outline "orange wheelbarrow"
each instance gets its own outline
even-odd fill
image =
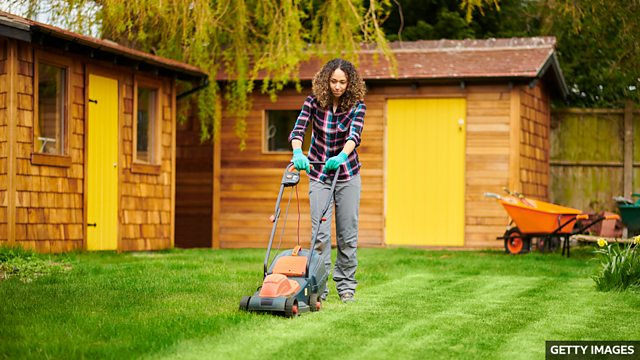
[[[531,250],[532,239],[537,239],[537,249],[543,252],[554,251],[562,242],[562,255],[570,256],[570,236],[581,233],[605,219],[619,219],[619,215],[599,216],[589,222],[585,221],[576,226],[577,220],[588,220],[589,216],[580,210],[537,200],[529,199],[518,193],[511,192],[505,189],[509,195],[504,197],[493,193],[484,193],[485,197],[497,199],[506,211],[510,218],[509,225],[503,236],[496,238],[504,241],[505,252],[512,254],[526,253]]]

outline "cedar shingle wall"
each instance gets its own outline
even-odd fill
[[[7,192],[8,183],[7,172],[8,144],[7,111],[7,90],[9,86],[7,72],[7,43],[4,39],[0,39],[0,244],[8,240],[7,209],[8,205]]]
[[[70,68],[69,115],[67,142],[71,166],[36,165],[32,163],[34,127],[36,123],[34,115],[34,50],[30,44],[17,42],[16,106],[15,151],[15,207],[15,240],[20,245],[43,252],[60,252],[83,248],[84,165],[85,105],[85,63],[91,63],[90,59],[74,57]],[[171,244],[171,195],[173,114],[172,109],[172,83],[168,79],[163,82],[161,93],[161,152],[160,174],[131,173],[133,145],[133,76],[124,76],[125,82],[120,134],[120,160],[121,164],[119,209],[120,229],[120,250],[148,250],[169,248]],[[8,232],[7,168],[8,158],[8,108],[7,41],[0,40],[0,241],[6,241]],[[119,77],[117,68],[112,67],[113,77]]]
[[[82,248],[83,219],[84,103],[84,96],[73,96],[84,93],[84,71],[81,63],[74,61],[71,71],[71,104],[68,131],[69,153],[72,163],[70,167],[36,166],[31,164],[31,155],[33,150],[34,104],[34,57],[32,48],[29,44],[18,42],[17,106],[16,151],[16,241],[24,247],[36,249],[43,252],[59,252]]]
[[[134,250],[152,250],[169,248],[171,244],[171,173],[172,134],[171,87],[169,81],[164,81],[161,92],[161,101],[162,105],[161,116],[161,169],[160,174],[144,174],[131,172],[133,156],[133,92],[134,86],[131,78],[127,77],[124,88],[124,119],[121,131],[122,143],[122,149],[120,161],[124,166],[121,175],[120,199],[121,239],[121,250],[127,251]]]
[[[540,84],[531,89],[527,86],[521,88],[521,102],[520,157],[520,176],[522,187],[522,191],[525,195],[542,200],[548,200],[549,170],[550,129],[550,110],[549,99]]]

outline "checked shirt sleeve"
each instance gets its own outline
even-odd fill
[[[360,144],[361,140],[361,136],[364,124],[364,119],[366,111],[366,106],[364,102],[358,102],[354,111],[353,118],[350,125],[349,133],[345,141],[351,140],[355,143],[357,148]]]
[[[288,138],[289,143],[290,142],[295,139],[303,141],[306,129],[311,118],[311,114],[313,105],[312,102],[313,98],[310,96],[305,99],[305,100],[300,113],[297,119],[293,129]]]

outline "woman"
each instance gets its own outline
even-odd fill
[[[331,196],[335,209],[337,256],[333,276],[340,299],[344,302],[353,301],[357,283],[355,276],[357,267],[358,217],[361,187],[360,170],[361,166],[356,149],[360,145],[366,107],[363,101],[366,89],[364,83],[352,63],[341,59],[333,59],[324,65],[314,77],[312,84],[312,94],[306,98],[299,116],[289,137],[293,150],[292,161],[297,170],[306,170],[310,178],[309,194],[313,232],[320,226],[315,248],[324,263],[329,274],[331,266],[331,222],[333,207],[330,207],[324,222],[320,222],[322,208]],[[309,123],[312,123],[312,135],[308,158],[302,153],[301,146]],[[334,194],[330,193],[331,181],[338,167],[340,171]],[[310,168],[309,160],[326,163],[321,169]],[[327,297],[329,289],[325,289],[322,295],[323,301]]]

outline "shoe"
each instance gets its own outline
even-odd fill
[[[350,292],[345,292],[341,294],[340,293],[340,298],[343,303],[352,302],[354,302],[355,301],[354,294]]]

